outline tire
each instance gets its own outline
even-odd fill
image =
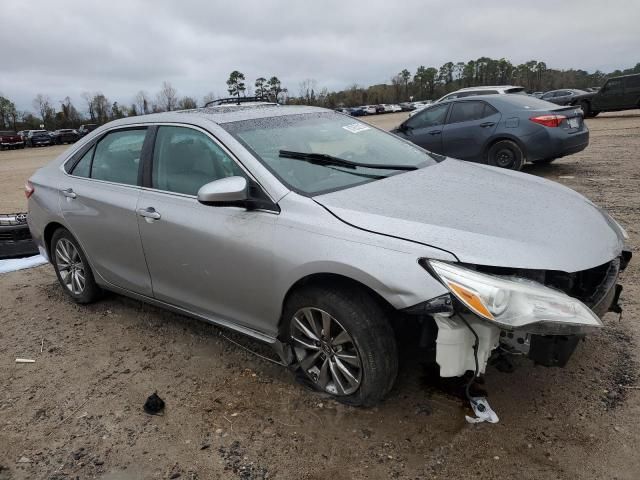
[[[50,245],[51,259],[57,277],[60,284],[67,295],[75,302],[81,304],[86,304],[91,303],[100,298],[102,291],[96,283],[90,266],[84,253],[78,243],[68,230],[61,228],[54,232]],[[80,282],[82,277],[84,277],[84,283]],[[69,268],[62,268],[67,265]]]
[[[394,332],[383,311],[371,295],[362,288],[346,285],[342,288],[316,287],[305,287],[291,294],[284,309],[283,335],[292,346],[296,363],[296,374],[302,376],[306,384],[318,391],[322,391],[342,403],[354,406],[372,406],[380,402],[391,389],[396,379],[398,367],[398,354]],[[328,320],[330,335],[324,336]],[[351,376],[345,375],[345,369]]]
[[[524,163],[524,155],[520,147],[514,142],[510,140],[502,140],[493,144],[489,149],[487,155],[487,160],[489,165],[520,171]]]

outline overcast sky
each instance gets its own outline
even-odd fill
[[[640,61],[640,1],[523,1],[331,0],[249,0],[220,2],[216,0],[92,1],[51,0],[2,1],[0,16],[0,93],[14,101],[19,110],[32,110],[32,98],[38,93],[48,94],[56,104],[68,95],[84,110],[80,96],[83,91],[101,91],[111,100],[130,105],[137,90],[146,90],[154,97],[164,79],[172,83],[180,95],[191,95],[200,101],[207,91],[226,96],[226,80],[233,69],[242,71],[251,85],[258,76],[278,76],[293,95],[297,95],[301,80],[315,78],[319,86],[338,90],[354,83],[362,85],[389,82],[391,77],[405,67],[414,73],[417,65],[438,67],[447,61],[467,61],[481,56],[504,57],[517,64],[532,59],[544,60],[549,67],[609,71],[633,66]]]

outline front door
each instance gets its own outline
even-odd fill
[[[449,107],[449,103],[446,103],[427,108],[410,118],[403,124],[405,128],[401,133],[403,137],[425,149],[438,154],[443,154],[442,132]]]
[[[153,284],[154,298],[216,320],[236,323],[264,333],[276,334],[276,326],[265,322],[267,306],[271,303],[271,288],[273,276],[273,235],[278,216],[276,212],[258,210],[252,211],[237,207],[206,206],[198,202],[196,196],[200,186],[215,180],[231,176],[249,176],[209,134],[195,128],[176,126],[160,126],[157,133],[152,162],[151,187],[143,190],[138,201],[138,222],[143,245]]]
[[[143,252],[138,229],[136,210],[140,189],[138,182],[143,145],[146,137],[147,128],[129,128],[108,133],[85,153],[61,185],[60,198],[62,212],[71,232],[80,243],[95,270],[108,282],[119,287],[148,296],[152,294],[150,279]]]

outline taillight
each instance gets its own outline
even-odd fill
[[[26,198],[29,199],[34,192],[35,190],[31,182],[27,181],[24,188]]]
[[[530,118],[531,121],[538,124],[549,127],[559,127],[562,122],[567,117],[563,115],[543,115],[539,116]]]

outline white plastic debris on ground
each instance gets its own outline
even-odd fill
[[[491,408],[486,398],[482,397],[472,397],[471,405],[473,409],[476,416],[475,418],[465,416],[466,421],[471,424],[478,423],[486,422],[493,423],[498,423],[499,419],[497,415]]]
[[[47,260],[43,256],[39,255],[29,257],[21,258],[0,260],[0,274],[35,267],[47,263]]]

